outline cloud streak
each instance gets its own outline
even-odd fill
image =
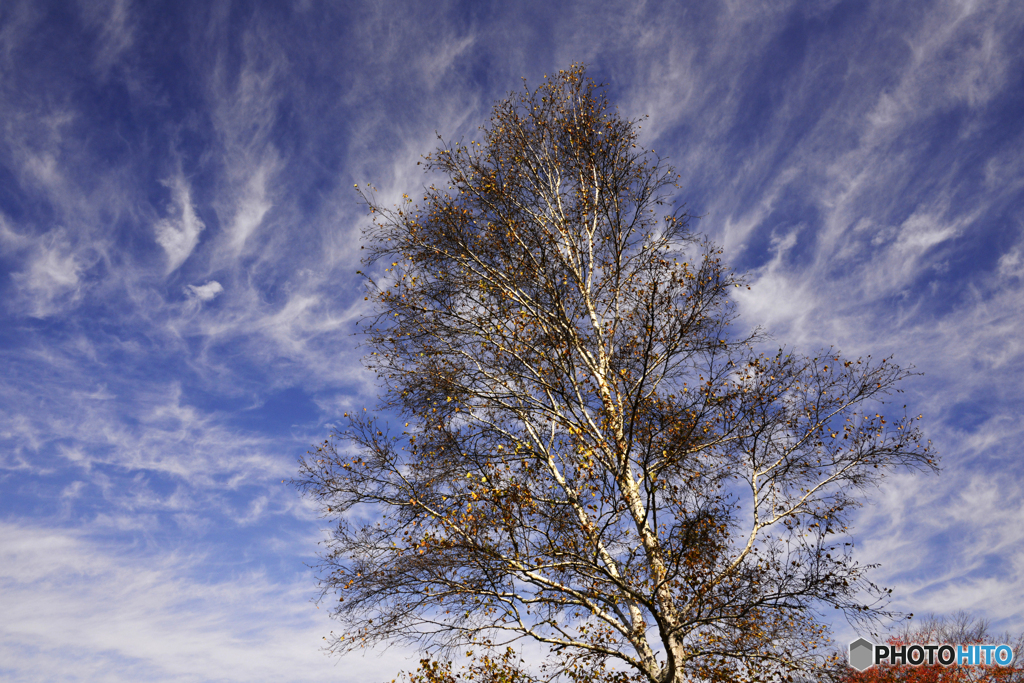
[[[169,211],[170,217],[159,220],[154,226],[156,240],[166,253],[168,274],[178,269],[191,254],[199,240],[199,235],[205,228],[205,224],[196,214],[191,195],[191,191],[185,179],[179,174],[165,183],[172,192],[173,203]]]
[[[204,558],[182,553],[128,554],[92,542],[75,533],[5,524],[0,525],[0,579],[7,617],[0,629],[0,669],[9,681],[65,680],[70,681],[216,681],[301,679],[312,681],[336,681],[340,671],[317,648],[330,626],[322,613],[308,609],[308,583],[300,575],[287,584],[247,570],[210,583],[195,576]],[[348,675],[372,677],[392,668],[374,659],[355,660],[346,667]],[[236,626],[241,620],[248,624],[242,630]]]

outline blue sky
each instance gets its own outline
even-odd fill
[[[318,650],[333,624],[314,604],[313,562],[323,523],[283,480],[296,475],[296,461],[347,408],[373,404],[375,390],[352,332],[365,304],[357,274],[362,214],[352,184],[374,182],[385,199],[424,185],[415,161],[445,139],[472,138],[497,98],[575,61],[585,61],[625,117],[643,117],[642,142],[670,160],[682,175],[680,197],[753,286],[738,299],[742,325],[765,327],[779,343],[807,352],[833,344],[849,355],[890,356],[925,373],[906,382],[904,398],[943,457],[942,475],[894,476],[869,497],[854,526],[860,560],[881,563],[873,578],[895,589],[894,607],[920,614],[968,609],[1000,630],[1024,631],[1024,420],[1024,5],[1018,2],[753,2],[224,2],[6,1],[0,4],[0,603],[0,677],[12,681],[388,681],[408,660],[404,650],[331,660]],[[851,633],[844,622],[834,624],[840,643]]]

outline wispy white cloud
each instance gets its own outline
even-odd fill
[[[188,285],[186,289],[190,295],[200,302],[207,302],[212,300],[223,291],[223,286],[218,282],[214,280],[198,286],[192,285]]]
[[[0,248],[5,252],[15,252],[31,245],[32,241],[30,237],[18,233],[10,224],[4,215],[0,213]]]
[[[259,570],[241,569],[212,581],[202,579],[204,557],[180,552],[142,552],[97,542],[77,532],[0,523],[0,589],[3,593],[5,617],[0,624],[0,657],[6,681],[262,681],[293,680],[354,682],[392,677],[401,665],[409,666],[408,654],[391,652],[386,660],[377,656],[349,659],[343,672],[317,648],[332,625],[308,600],[312,597],[309,580],[298,567],[289,583],[272,580]]]
[[[44,318],[64,309],[77,301],[81,293],[81,275],[84,265],[79,259],[65,230],[53,229],[29,251],[28,263],[24,270],[11,275],[19,290],[27,313],[33,317]]]
[[[49,372],[40,372],[30,400],[19,399],[27,389],[6,384],[0,426],[0,439],[6,454],[0,465],[5,470],[39,478],[44,489],[65,488],[79,481],[90,487],[90,499],[77,501],[87,510],[102,510],[109,514],[142,519],[154,515],[186,514],[211,519],[245,519],[248,523],[281,515],[306,514],[294,507],[293,493],[279,482],[292,476],[295,458],[304,451],[314,435],[264,435],[243,431],[223,411],[204,411],[184,400],[180,386],[136,381],[117,382],[121,397],[105,385],[90,391],[75,390],[75,378],[57,382]],[[55,490],[47,495],[42,488],[39,495],[66,498]],[[262,501],[255,509],[252,501]]]
[[[287,58],[269,29],[254,21],[242,33],[242,63],[237,73],[227,67],[222,56],[217,67],[206,79],[206,89],[226,169],[215,206],[221,223],[226,227],[225,235],[228,251],[222,256],[230,262],[234,261],[263,222],[274,203],[275,176],[281,171],[286,160],[281,157],[273,138],[273,129],[277,119],[279,106],[288,91],[288,85],[284,80],[287,69]]]
[[[167,209],[171,215],[156,222],[153,227],[156,240],[165,251],[167,259],[167,273],[172,272],[181,266],[190,255],[198,242],[200,233],[206,228],[204,222],[197,216],[191,195],[191,190],[184,176],[180,172],[163,183],[172,191],[172,205]]]
[[[1009,5],[995,3],[945,4],[933,8],[907,29],[902,57],[886,66],[890,86],[878,90],[878,83],[854,71],[842,85],[834,105],[809,122],[808,133],[780,158],[775,151],[788,142],[783,135],[768,136],[745,166],[754,175],[774,165],[767,189],[756,196],[756,203],[740,202],[729,208],[711,207],[711,230],[720,234],[731,253],[749,243],[751,237],[778,229],[778,202],[785,192],[811,198],[810,208],[820,216],[821,225],[803,234],[799,248],[786,258],[763,259],[755,274],[754,292],[741,299],[747,320],[769,320],[781,337],[814,344],[833,337],[844,317],[849,328],[874,326],[852,318],[870,314],[871,304],[897,295],[931,271],[940,272],[948,255],[946,245],[988,229],[983,222],[988,211],[1006,201],[1007,183],[991,192],[965,193],[966,176],[956,156],[932,171],[927,188],[907,184],[920,164],[936,162],[922,155],[923,147],[903,141],[922,137],[922,127],[936,125],[932,119],[940,113],[965,107],[964,135],[985,115],[982,107],[1006,87],[1005,65],[1010,63],[1011,39],[1021,19]],[[718,193],[720,203],[738,199],[728,191]],[[859,71],[869,72],[879,67],[867,61]],[[784,101],[776,110],[797,112]],[[811,55],[822,49],[811,37]],[[992,178],[1002,165],[992,159]],[[788,96],[798,100],[799,90]]]
[[[0,67],[5,71],[15,68],[14,55],[21,46],[30,39],[33,33],[33,29],[42,16],[40,8],[32,3],[19,3],[9,7],[5,20],[0,26],[0,56],[2,60]]]
[[[941,478],[898,478],[883,488],[883,493],[872,497],[872,504],[859,519],[862,559],[866,562],[880,562],[883,568],[875,573],[875,579],[896,589],[894,606],[906,612],[947,614],[961,610],[984,614],[1000,628],[1020,632],[1024,626],[1019,610],[1006,596],[1019,594],[1023,589],[1020,568],[1024,566],[1024,532],[1017,521],[1024,512],[1024,504],[1016,478],[1008,479],[954,467],[945,477],[957,478],[955,485]]]
[[[268,161],[264,161],[256,169],[246,184],[237,201],[235,212],[228,229],[232,248],[237,252],[243,249],[248,239],[259,227],[267,213],[274,206],[269,199],[267,186],[269,177],[273,172],[274,164]]]
[[[135,41],[134,15],[131,0],[103,0],[99,2],[91,1],[79,3],[80,10],[83,14],[87,23],[99,29],[100,34],[98,48],[95,54],[95,66],[99,73],[105,76],[107,71],[132,47]]]
[[[1000,258],[998,264],[998,271],[1001,276],[1008,278],[1020,278],[1024,277],[1024,258],[1022,255],[1021,245],[1017,245],[1011,250],[1004,253]]]

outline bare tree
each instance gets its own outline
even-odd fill
[[[847,360],[831,349],[815,357],[754,354],[755,336],[735,335],[729,292],[743,283],[722,264],[720,250],[689,228],[691,216],[670,204],[678,175],[637,143],[637,122],[621,118],[579,65],[497,103],[479,142],[444,144],[425,160],[427,170],[445,175],[447,184],[390,208],[363,194],[374,220],[366,235],[368,285],[378,316],[367,322],[368,361],[383,389],[378,410],[358,415],[303,460],[299,485],[336,523],[321,564],[323,598],[338,597],[333,611],[345,629],[330,646],[336,651],[379,642],[411,642],[446,656],[457,647],[529,638],[551,647],[550,675],[611,663],[650,681],[766,679],[815,666],[814,650],[828,633],[813,611],[833,607],[856,618],[881,614],[885,592],[869,583],[844,541],[848,516],[863,489],[894,468],[935,468],[912,417],[884,418],[878,406],[908,373],[887,360]]]

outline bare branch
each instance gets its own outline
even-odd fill
[[[834,607],[857,619],[883,615],[886,592],[870,584],[842,540],[861,491],[895,468],[936,468],[912,417],[883,418],[880,405],[908,374],[889,361],[848,360],[829,348],[817,358],[754,354],[758,333],[737,337],[729,291],[743,283],[724,266],[718,248],[689,229],[690,215],[671,208],[677,175],[658,158],[637,146],[637,123],[621,118],[578,65],[497,104],[479,142],[443,144],[425,163],[448,178],[449,184],[389,208],[364,194],[374,224],[366,231],[368,287],[378,313],[364,327],[383,395],[375,413],[360,414],[304,459],[298,484],[336,523],[320,567],[323,595],[346,628],[332,648],[340,652],[369,643],[407,641],[441,654],[480,644],[495,648],[525,637],[553,648],[548,677],[570,680],[614,660],[646,681],[758,680],[817,667],[815,650],[828,636],[811,608]],[[392,433],[384,422],[389,415],[406,426]]]

